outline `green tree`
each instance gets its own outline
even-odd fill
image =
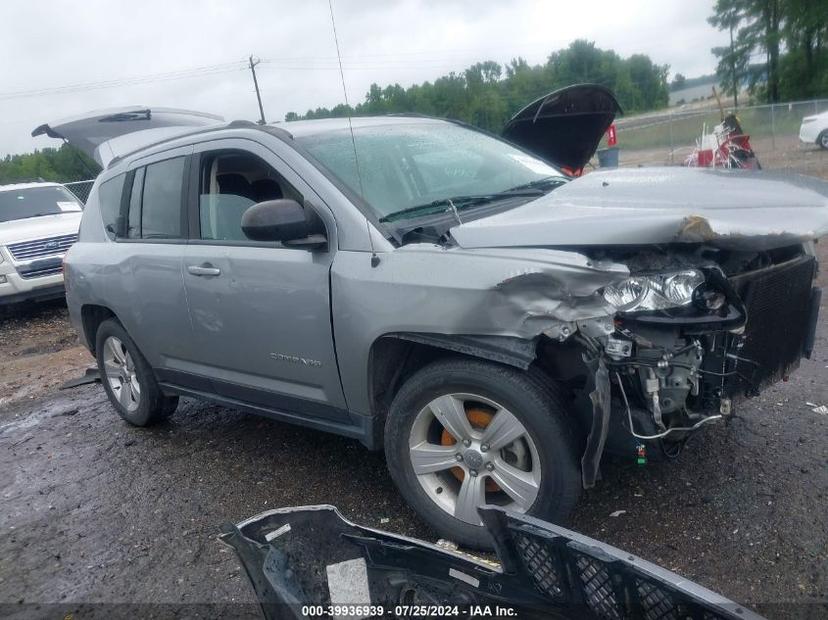
[[[578,83],[598,83],[614,90],[623,109],[627,111],[646,110],[666,106],[668,102],[667,66],[654,64],[648,56],[635,55],[625,60],[612,51],[599,49],[593,42],[578,40],[565,49],[550,54],[545,64],[532,66],[523,58],[512,59],[505,67],[491,60],[475,63],[461,73],[450,73],[435,80],[405,88],[398,84],[383,86],[372,83],[362,102],[353,107],[352,114],[365,115],[410,112],[459,119],[497,133],[509,118],[523,106],[555,89]],[[320,118],[345,115],[349,109],[341,104],[332,109],[318,108],[301,115],[290,111],[285,120]]]
[[[743,82],[747,79],[751,93],[762,96],[771,102],[787,99],[825,95],[828,91],[828,51],[825,46],[828,35],[828,3],[824,0],[717,0],[709,23],[730,33],[730,45],[711,50],[719,59],[717,71],[727,93],[736,93]],[[749,61],[755,54],[763,54],[766,59],[757,72]]]
[[[746,9],[747,0],[717,0],[714,9],[714,15],[708,18],[708,22],[719,29],[729,31],[730,45],[712,48],[712,53],[719,58],[717,69],[717,75],[725,93],[734,97],[734,106],[737,105],[737,99],[741,84],[747,78],[749,70],[750,55],[756,45],[756,41],[739,38],[738,45],[734,36],[743,21],[748,19]]]
[[[67,143],[58,148],[46,148],[32,153],[13,155],[8,155],[0,161],[0,184],[44,180],[42,181],[68,182],[84,180],[94,178],[100,170],[96,162]]]
[[[787,51],[780,60],[780,95],[788,99],[823,96],[828,94],[828,49],[825,44],[828,40],[828,3],[824,0],[787,0],[786,20],[783,32]]]
[[[682,73],[677,73],[670,84],[670,90],[673,91],[680,90],[684,88],[686,83],[686,78]]]

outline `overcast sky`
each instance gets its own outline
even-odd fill
[[[1,0],[0,17],[0,156],[60,144],[46,137],[31,138],[30,131],[39,124],[95,109],[132,104],[177,107],[216,113],[231,119],[256,119],[258,115],[250,73],[244,62],[251,53],[264,61],[257,67],[267,120],[282,120],[287,111],[303,112],[312,107],[335,105],[343,100],[327,0],[128,0],[43,0]],[[706,24],[714,0],[585,0],[578,2],[519,0],[333,0],[349,98],[354,103],[362,100],[371,82],[410,84],[434,79],[453,70],[460,71],[475,61],[491,59],[504,63],[519,54],[535,65],[576,38],[585,38],[625,56],[641,52],[689,77],[712,72],[716,66],[710,48],[724,43],[725,36]]]

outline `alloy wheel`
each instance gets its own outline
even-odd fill
[[[525,427],[514,414],[500,404],[479,395],[463,393],[441,395],[428,403],[415,418],[409,437],[409,451],[412,468],[421,486],[432,501],[457,519],[475,525],[482,524],[476,508],[488,504],[494,504],[521,513],[527,512],[535,502],[541,483],[540,463],[537,448]]]
[[[103,363],[107,381],[116,400],[127,412],[133,412],[137,410],[140,403],[140,396],[141,390],[134,363],[131,355],[121,340],[113,335],[104,340]]]

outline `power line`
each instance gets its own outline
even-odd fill
[[[182,79],[212,75],[246,69],[246,61],[236,61],[228,63],[195,67],[173,71],[106,80],[68,84],[60,86],[0,93],[0,101],[38,96],[70,93],[89,90],[94,90],[147,83]]]
[[[398,52],[394,54],[368,54],[350,57],[351,62],[341,62],[337,56],[303,56],[262,59],[257,60],[256,64],[267,65],[267,69],[274,69],[280,71],[377,71],[391,69],[396,71],[451,70],[458,70],[458,62],[480,62],[481,55],[475,58],[459,56],[451,59],[451,54],[459,54],[458,50],[441,52],[439,57],[434,57],[435,51],[427,52]],[[249,60],[239,60],[231,62],[187,68],[173,71],[96,81],[73,83],[58,86],[16,91],[0,92],[0,101],[42,96],[67,94],[84,91],[104,89],[207,76],[250,69]],[[426,54],[435,59],[410,57]],[[480,53],[491,57],[492,48]],[[409,58],[398,58],[405,55]]]
[[[465,50],[460,49],[439,51],[434,50],[405,52],[365,54],[347,57],[351,62],[343,63],[343,69],[350,71],[377,70],[389,68],[408,70],[433,69],[449,69],[455,67],[457,62],[467,61],[476,62],[482,55],[490,54],[495,48],[476,51],[470,48]],[[246,59],[225,63],[187,68],[173,71],[104,80],[74,83],[51,87],[14,91],[0,92],[0,101],[55,94],[65,94],[87,90],[94,90],[211,75],[250,68]],[[335,56],[296,56],[261,59],[261,64],[270,64],[281,70],[300,70],[339,71],[339,58]],[[503,47],[499,49],[514,49]]]
[[[457,69],[458,63],[451,64],[443,63],[432,65],[415,65],[405,66],[383,65],[343,65],[344,71],[376,71],[387,70],[404,71],[437,70],[446,70]],[[325,66],[313,65],[291,66],[280,66],[270,65],[269,68],[281,71],[328,71],[339,72],[338,66]]]
[[[505,46],[489,46],[478,48],[460,48],[438,49],[432,48],[426,50],[386,53],[361,53],[353,55],[342,55],[342,61],[366,58],[390,58],[419,56],[441,59],[457,56],[472,58],[477,58],[483,55],[490,55],[495,51],[505,51],[513,57],[521,55],[515,52],[516,47],[512,45]],[[338,56],[302,56],[276,57],[269,59],[275,61],[300,61],[327,60],[336,61]],[[520,49],[523,53],[542,52],[551,53],[547,44]]]

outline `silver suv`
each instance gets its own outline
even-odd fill
[[[38,132],[70,139],[105,165],[87,202],[78,241],[66,256],[67,297],[74,324],[97,360],[105,389],[118,413],[131,424],[145,426],[171,415],[180,396],[194,397],[357,439],[370,449],[384,449],[391,475],[405,498],[440,535],[470,546],[489,546],[477,509],[487,503],[562,523],[572,511],[581,489],[595,484],[605,451],[641,460],[675,456],[694,432],[732,414],[738,401],[787,376],[811,350],[819,303],[813,242],[828,231],[828,183],[802,177],[782,178],[769,173],[672,168],[600,170],[574,178],[559,171],[583,169],[615,109],[594,105],[598,93],[561,130],[560,98],[540,99],[514,118],[504,132],[509,141],[445,119],[405,116],[323,120],[261,126],[172,110],[125,109],[38,128]]]

